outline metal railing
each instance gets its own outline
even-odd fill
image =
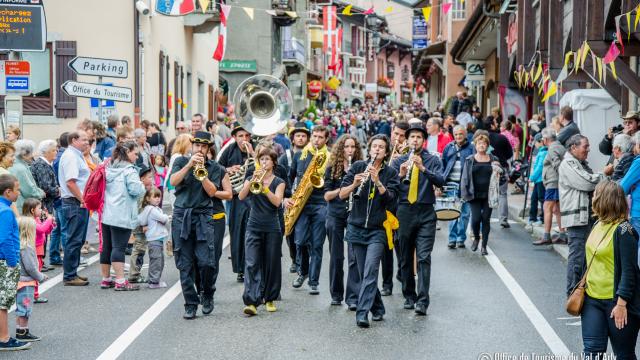
[[[282,53],[282,58],[285,62],[287,60],[292,61],[296,61],[303,65],[306,64],[306,59],[304,45],[300,40],[296,39],[290,39],[286,40],[283,40]]]

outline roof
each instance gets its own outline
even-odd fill
[[[436,55],[444,55],[446,51],[446,43],[447,42],[443,41],[433,43],[426,48],[421,50],[420,51],[417,56],[415,56],[413,65],[414,73],[418,73],[433,61],[429,56]]]
[[[381,33],[380,36],[382,40],[384,40],[392,42],[400,46],[408,48],[412,48],[413,45],[411,41],[408,40],[391,33]]]

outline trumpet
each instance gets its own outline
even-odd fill
[[[414,149],[412,145],[409,154],[408,160],[409,162],[410,160],[411,164],[404,179],[403,178],[402,183],[406,185],[410,184],[412,172],[413,170],[413,162],[411,162],[411,159],[414,154]]]
[[[352,209],[353,205],[353,196],[352,192],[349,196],[348,207],[348,211],[349,213]],[[348,159],[348,167],[347,171],[349,171],[351,167],[352,163],[352,156],[349,156]]]
[[[358,199],[359,199],[363,190],[365,184],[370,178],[370,174],[368,170],[371,166],[373,166],[375,161],[377,157],[376,153],[371,159],[367,166],[366,170],[365,171],[365,178],[358,188],[354,194],[353,192],[353,198]]]
[[[193,174],[196,179],[201,182],[206,178],[208,177],[208,172],[206,168],[205,167],[203,162],[200,162],[196,163],[193,170]]]
[[[262,172],[258,175],[254,174],[254,175],[250,181],[250,192],[255,195],[257,195],[263,192],[263,180],[267,172],[268,171],[260,171]]]

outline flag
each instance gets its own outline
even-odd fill
[[[602,83],[603,77],[603,61],[600,57],[596,58],[597,63],[597,67],[599,82]]]
[[[243,9],[247,15],[251,20],[254,20],[254,8],[244,7],[243,8]]]
[[[442,10],[444,15],[448,15],[447,14],[450,10],[452,6],[452,3],[443,3],[442,6]]]
[[[532,81],[536,82],[538,80],[542,73],[542,65],[541,61],[538,65],[536,72],[534,76],[534,80]]]
[[[221,9],[220,18],[220,24],[219,29],[218,42],[217,46],[213,55],[213,59],[217,61],[222,61],[225,52],[226,44],[227,20],[231,7],[228,5],[220,4]]]
[[[613,62],[620,55],[620,51],[616,45],[615,42],[612,42],[609,49],[603,58],[603,61],[605,65]]]
[[[336,17],[337,13],[336,6],[325,6],[323,9],[323,53],[329,55],[329,59],[328,64],[333,67],[329,69],[335,73],[337,69],[338,39],[338,34],[336,26],[337,22]]]
[[[353,6],[354,5],[348,4],[343,10],[341,14],[344,15],[348,16],[352,16],[351,10]]]
[[[640,3],[636,8],[635,10],[636,12],[634,23],[634,30],[632,31],[636,31],[638,24],[640,20]]]
[[[541,101],[544,102],[545,102],[552,96],[556,94],[557,90],[557,85],[552,79],[549,84],[548,88],[544,96]]]
[[[174,16],[186,15],[192,13],[195,9],[195,4],[194,0],[167,0],[163,1],[156,1],[156,11],[161,14],[165,15]]]
[[[617,76],[616,71],[615,62],[613,62],[609,63],[609,64],[611,68],[611,71],[614,78],[615,79],[617,80]]]
[[[628,39],[629,42],[631,34],[632,31],[630,30],[631,28],[631,21],[630,12],[627,12],[626,15],[627,25]]]
[[[369,15],[374,14],[374,8],[373,6],[371,7],[362,14],[366,15]]]
[[[429,20],[431,13],[432,8],[431,5],[422,8],[422,12],[425,19],[425,22],[429,23]]]
[[[393,7],[391,6],[387,6],[389,7],[385,8],[384,12],[387,13],[389,13],[393,12]]]
[[[590,47],[586,41],[583,44],[583,48],[582,57],[580,60],[581,65],[580,65],[584,70],[584,66],[586,59],[587,56],[591,50]]]
[[[211,2],[211,0],[198,0],[203,14],[206,13],[207,9],[208,9],[209,5]]]

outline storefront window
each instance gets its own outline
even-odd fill
[[[23,98],[23,108],[26,115],[52,115],[52,94],[51,90],[52,84],[51,69],[52,65],[51,50],[51,46],[49,43],[43,52],[24,52],[20,54],[21,59],[30,62],[31,74],[31,93]]]

